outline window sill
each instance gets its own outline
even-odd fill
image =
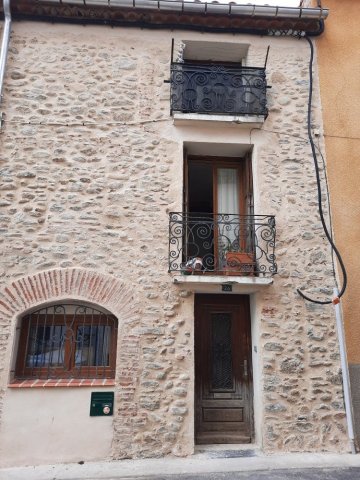
[[[60,380],[52,379],[43,380],[35,379],[27,379],[25,380],[14,380],[8,384],[8,388],[56,388],[60,387],[64,388],[73,387],[106,387],[115,385],[115,379],[58,379]]]
[[[194,122],[207,123],[219,124],[220,123],[226,123],[231,124],[235,126],[253,126],[251,127],[260,126],[264,123],[265,119],[265,115],[243,115],[239,116],[231,115],[202,114],[194,113],[177,113],[173,113],[173,119],[174,125],[184,125],[184,126],[193,124]]]

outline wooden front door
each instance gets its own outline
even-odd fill
[[[253,427],[251,348],[249,298],[245,295],[197,295],[195,299],[195,400],[196,404],[195,423],[196,444],[231,443],[251,443]]]

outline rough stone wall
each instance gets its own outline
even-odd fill
[[[192,446],[188,441],[181,442],[184,419],[188,411],[186,398],[192,379],[191,317],[186,316],[189,306],[183,306],[183,293],[170,287],[167,271],[168,208],[181,193],[175,182],[179,169],[174,157],[177,146],[172,141],[161,141],[148,131],[148,121],[168,116],[169,103],[157,101],[168,73],[168,44],[147,46],[146,52],[141,37],[129,44],[125,35],[111,39],[97,28],[101,39],[69,29],[65,38],[61,27],[48,28],[40,35],[36,23],[24,27],[15,24],[10,47],[4,108],[8,119],[3,134],[1,168],[1,222],[3,265],[2,285],[7,285],[12,279],[57,267],[66,268],[76,266],[109,274],[121,279],[132,289],[136,303],[140,308],[138,320],[129,325],[125,336],[119,340],[119,381],[121,386],[128,386],[128,393],[119,393],[119,410],[114,421],[114,457],[163,455],[172,452],[177,437],[179,445],[174,452],[190,453]],[[8,356],[10,348],[4,337],[5,348]],[[4,329],[10,332],[8,317]],[[91,126],[82,126],[85,121],[91,122]]]
[[[167,272],[168,212],[182,209],[182,144],[187,134],[173,126],[169,114],[169,91],[163,81],[169,77],[169,58],[172,33],[88,27],[20,23],[13,26],[5,89],[6,122],[3,131],[0,169],[2,258],[3,266],[0,287],[4,288],[15,279],[53,269],[80,268],[108,275],[120,280],[132,290],[138,313],[119,338],[117,409],[114,419],[112,458],[142,457],[191,454],[193,446],[193,295],[173,285]],[[249,61],[262,66],[267,45],[271,44],[268,71],[272,89],[269,96],[270,114],[263,128],[282,134],[246,129],[238,132],[239,142],[254,144],[254,168],[257,213],[276,214],[278,233],[277,247],[279,274],[266,292],[257,295],[257,304],[261,312],[259,360],[263,374],[263,411],[254,413],[263,417],[263,437],[256,440],[268,451],[294,451],[345,450],[346,442],[337,345],[331,308],[305,305],[294,290],[299,286],[315,289],[320,284],[326,293],[332,284],[328,250],[319,225],[314,176],[304,122],[308,89],[307,66],[308,53],[306,43],[293,39],[269,39],[224,35],[224,40],[250,43]],[[2,388],[5,393],[15,321],[12,314],[1,317]],[[204,40],[203,34],[175,32],[177,39],[196,38]],[[219,36],[209,34],[209,39],[216,41]],[[197,135],[195,125],[190,135]]]
[[[310,51],[307,42],[300,41],[296,50],[270,50],[270,68],[269,82],[272,87],[269,94],[269,117],[264,126],[268,141],[260,150],[258,159],[259,205],[275,214],[277,227],[277,259],[279,271],[274,284],[262,297],[261,339],[263,358],[265,443],[271,451],[280,449],[293,451],[340,450],[346,448],[344,441],[346,430],[338,347],[332,306],[322,306],[303,301],[295,291],[298,287],[311,298],[331,300],[334,283],[329,248],[324,236],[319,217],[314,165],[307,136],[307,117],[309,81],[308,66]],[[316,67],[315,63],[312,126],[315,133],[315,142],[320,146],[319,134],[322,129]],[[326,196],[323,188],[324,211],[327,215]],[[284,69],[284,55],[287,59]]]

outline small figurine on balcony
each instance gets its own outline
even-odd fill
[[[186,275],[195,274],[193,273],[198,272],[202,270],[203,266],[203,262],[201,257],[193,257],[186,262],[184,268],[183,273]]]

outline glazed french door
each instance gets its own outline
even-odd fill
[[[244,158],[190,157],[186,163],[185,176],[187,180],[184,195],[184,209],[189,215],[190,222],[200,222],[203,228],[192,229],[191,233],[193,237],[189,243],[187,255],[199,256],[204,259],[205,269],[209,270],[220,271],[224,270],[226,261],[225,251],[251,251],[252,247],[251,228],[244,224],[244,216],[253,214],[252,178],[250,155]],[[208,237],[200,234],[208,231]]]

